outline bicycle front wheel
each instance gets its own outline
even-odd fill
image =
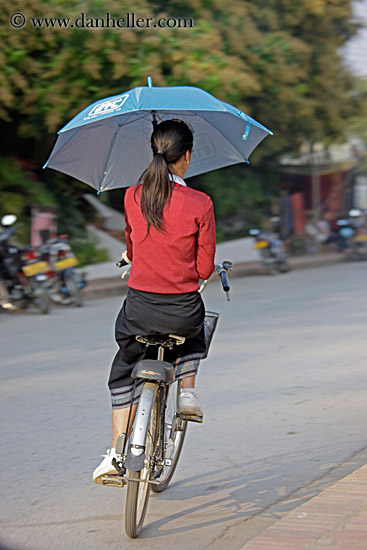
[[[152,485],[152,492],[159,493],[165,490],[170,482],[175,471],[182,449],[187,427],[187,421],[183,420],[178,417],[177,409],[179,388],[179,383],[177,381],[170,385],[169,390],[165,415],[165,442],[164,463],[162,473],[158,479],[158,484]]]
[[[128,469],[128,477],[134,479],[134,481],[128,481],[127,488],[125,506],[125,529],[126,533],[130,538],[134,538],[138,537],[142,528],[147,509],[150,491],[150,484],[146,482],[151,479],[153,471],[152,457],[157,444],[159,429],[159,392],[156,391],[154,398],[150,416],[145,444],[145,460],[143,469],[137,472]]]

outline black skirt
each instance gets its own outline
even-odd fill
[[[205,313],[204,305],[200,295],[197,291],[184,294],[158,294],[144,292],[129,288],[126,298],[116,320],[115,335],[119,348],[113,361],[108,384],[111,392],[112,408],[120,408],[125,407],[130,403],[134,380],[131,376],[131,372],[137,361],[147,358],[157,358],[157,348],[153,346],[147,347],[135,339],[135,335],[174,334],[187,337],[183,345],[176,346],[173,350],[165,349],[164,360],[171,362],[176,370],[176,379],[180,379],[197,373],[200,360],[206,349],[203,324]],[[136,386],[135,402],[141,393],[143,381],[139,380]]]

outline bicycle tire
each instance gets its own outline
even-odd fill
[[[169,460],[171,464],[165,464],[161,475],[158,479],[159,484],[152,485],[152,491],[155,493],[163,492],[168,486],[172,478],[178,463],[185,437],[187,428],[187,421],[177,418],[177,394],[179,390],[179,382],[174,382],[169,388],[165,417],[165,441],[166,447],[165,452],[164,461]]]
[[[157,393],[158,385],[153,399],[153,403],[149,419],[149,423],[145,445],[145,467],[141,470],[137,472],[128,469],[128,477],[135,479],[137,481],[128,481],[125,504],[125,532],[131,538],[135,538],[139,536],[145,519],[150,492],[150,484],[143,482],[152,478],[151,458],[157,443],[159,432],[159,426],[160,416],[159,411],[160,407],[159,402],[159,391]]]

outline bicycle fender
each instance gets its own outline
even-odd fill
[[[142,454],[138,456],[134,456],[131,451],[131,448],[129,448],[126,459],[125,458],[124,466],[127,470],[134,471],[138,472],[144,468],[145,458],[145,452]]]
[[[144,384],[142,393],[140,397],[135,419],[134,426],[126,459],[125,460],[125,465],[126,469],[134,471],[139,471],[144,467],[145,455],[145,445],[151,413],[158,386],[158,384],[150,382]]]

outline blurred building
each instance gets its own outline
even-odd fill
[[[315,144],[311,152],[309,144],[305,144],[297,156],[283,156],[280,162],[279,171],[280,180],[284,191],[282,199],[283,203],[279,213],[283,210],[287,215],[282,216],[284,225],[291,229],[291,233],[302,234],[306,223],[306,213],[312,212],[315,221],[323,218],[332,223],[339,217],[347,213],[350,208],[355,207],[367,209],[367,176],[359,172],[361,164],[366,156],[366,145],[359,138],[350,138],[347,143],[340,145],[334,145],[327,148],[322,144]],[[353,20],[361,26],[358,31],[341,50],[346,65],[355,76],[362,79],[367,79],[367,0],[354,0],[353,5]],[[290,211],[292,216],[291,223],[286,221]],[[285,234],[290,231],[286,227]]]
[[[351,208],[363,200],[365,183],[362,176],[358,174],[359,168],[366,155],[366,149],[362,140],[354,138],[342,145],[334,145],[327,148],[320,144],[316,144],[311,151],[309,146],[305,145],[296,156],[283,156],[280,161],[278,169],[282,187],[288,194],[292,207],[294,232],[302,233],[304,229],[306,212],[312,211],[316,220],[323,218],[332,223]]]

